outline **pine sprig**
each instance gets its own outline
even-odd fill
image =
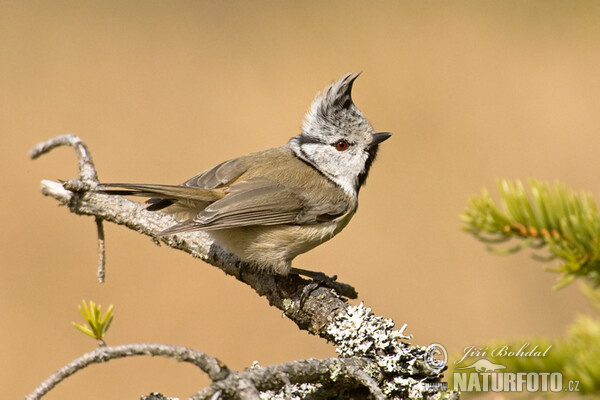
[[[487,190],[483,189],[481,196],[469,198],[467,209],[459,216],[465,224],[463,229],[488,245],[488,249],[499,254],[512,254],[528,247],[536,249],[547,248],[547,256],[534,255],[536,259],[547,261],[555,259],[563,260],[563,265],[550,269],[561,274],[557,287],[563,287],[578,277],[584,277],[596,287],[600,284],[600,215],[592,195],[584,192],[577,193],[558,183],[553,184],[532,180],[528,181],[528,189],[521,181],[499,180],[497,185],[500,196],[500,205],[495,201]],[[520,242],[514,247],[500,248],[496,245],[511,239],[516,239]]]

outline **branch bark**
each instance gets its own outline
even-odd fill
[[[91,352],[87,353],[67,364],[49,377],[33,392],[24,398],[27,400],[36,400],[40,398],[63,380],[80,370],[92,364],[102,363],[114,359],[144,355],[159,356],[173,358],[179,361],[190,363],[196,366],[206,373],[214,381],[224,379],[230,374],[230,370],[216,358],[199,351],[184,347],[159,344],[131,344],[111,347],[102,346]]]
[[[372,366],[369,361],[356,358],[329,358],[324,360],[316,359],[303,360],[277,365],[251,368],[237,375],[231,375],[227,378],[216,382],[195,394],[191,399],[196,400],[210,399],[218,393],[224,396],[234,396],[233,390],[236,386],[236,380],[245,379],[261,392],[270,391],[277,392],[282,388],[296,384],[309,383],[327,385],[339,392],[344,389],[349,390],[356,387],[364,387],[375,400],[386,400],[385,396],[374,378],[363,371]]]
[[[79,178],[62,183],[46,180],[41,183],[41,192],[65,205],[75,214],[93,216],[98,223],[100,258],[104,260],[104,239],[100,221],[104,220],[125,226],[150,237],[158,244],[162,243],[174,249],[184,251],[220,269],[224,272],[247,284],[261,296],[265,297],[271,305],[279,309],[300,328],[334,343],[342,358],[356,360],[356,364],[336,364],[338,369],[343,367],[342,381],[360,383],[374,398],[424,398],[437,394],[445,365],[431,362],[425,347],[414,347],[398,339],[410,339],[401,331],[395,331],[393,321],[373,315],[370,309],[361,305],[351,306],[333,290],[323,287],[308,291],[302,291],[309,282],[296,275],[278,276],[257,272],[232,255],[223,251],[203,232],[185,233],[157,238],[158,233],[177,222],[173,216],[163,213],[146,211],[144,206],[119,196],[104,195],[93,190],[98,184],[97,174],[88,149],[81,139],[73,135],[55,137],[32,148],[31,157],[36,158],[56,147],[66,145],[74,147],[78,156],[80,169]],[[290,369],[297,364],[291,364],[278,367],[268,375],[268,369],[250,370],[240,373],[230,374],[228,379],[236,382],[238,394],[245,393],[252,399],[255,394],[254,390],[270,390],[299,383],[332,382],[324,378],[323,368],[319,379],[313,377],[295,378],[301,375],[290,373]],[[228,389],[225,379],[215,383],[197,394],[195,398],[209,398]],[[333,361],[329,360],[308,360],[306,365],[323,367],[330,374]],[[266,381],[261,378],[261,373],[271,377]]]

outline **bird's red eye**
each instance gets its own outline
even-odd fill
[[[346,150],[349,146],[349,144],[346,140],[342,139],[335,142],[334,146],[338,151],[342,151]]]

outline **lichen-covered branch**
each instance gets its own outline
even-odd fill
[[[442,368],[428,368],[426,348],[412,346],[398,340],[407,338],[402,332],[394,331],[394,324],[391,320],[374,316],[369,308],[361,306],[350,306],[345,299],[329,288],[319,287],[309,291],[303,291],[308,282],[296,275],[276,276],[259,272],[250,268],[234,256],[223,251],[204,232],[184,233],[157,238],[157,234],[177,222],[173,216],[163,213],[146,211],[144,206],[119,196],[110,196],[92,190],[98,183],[95,168],[85,144],[72,134],[52,139],[36,146],[31,153],[33,159],[57,146],[69,145],[74,147],[79,157],[80,178],[62,183],[42,180],[42,193],[65,205],[75,214],[92,216],[97,220],[104,220],[128,227],[174,249],[181,250],[205,261],[248,285],[273,306],[279,309],[300,328],[333,342],[342,356],[341,360],[352,359],[363,366],[359,370],[344,363],[344,382],[352,382],[377,399],[382,393],[389,398],[425,398],[435,394],[442,378]],[[235,373],[229,379],[236,382],[238,392],[243,389],[252,399],[254,390],[247,382],[265,390],[303,390],[307,393],[316,390],[325,391],[332,382],[323,376],[295,380],[300,375],[288,373],[290,365],[282,366],[265,382],[257,378],[258,371]],[[206,389],[214,394],[226,389],[218,386],[218,382]],[[264,383],[277,381],[275,386]],[[327,381],[329,385],[320,385]]]
[[[283,364],[251,368],[240,373],[236,376],[232,375],[225,379],[214,383],[192,396],[192,400],[199,400],[210,399],[217,394],[224,396],[234,396],[237,381],[242,378],[248,381],[267,398],[276,398],[278,392],[287,390],[288,396],[292,390],[297,393],[303,390],[314,393],[317,388],[316,384],[324,385],[329,390],[335,390],[339,392],[343,390],[349,391],[353,389],[362,390],[363,395],[371,395],[373,399],[382,400],[387,399],[379,387],[377,380],[364,371],[372,367],[371,362],[358,358],[329,358],[327,359],[315,359],[301,360]]]

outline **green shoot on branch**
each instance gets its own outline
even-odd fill
[[[72,322],[73,326],[82,332],[91,337],[102,342],[106,333],[111,325],[113,318],[113,305],[110,305],[103,317],[101,314],[101,306],[96,304],[92,301],[89,302],[89,307],[84,300],[82,302],[83,306],[79,305],[78,308],[80,312],[87,324],[88,325],[82,325]]]
[[[562,265],[550,270],[562,274],[556,287],[564,287],[578,277],[584,277],[595,287],[600,286],[600,215],[592,195],[588,193],[577,193],[558,183],[553,184],[532,180],[528,181],[528,189],[521,181],[499,180],[497,184],[500,196],[499,205],[484,188],[481,196],[469,198],[467,209],[459,217],[464,223],[463,229],[488,245],[488,249],[498,254],[513,254],[527,247],[535,249],[546,248],[546,257],[534,253],[535,258],[545,261],[557,259],[562,260]],[[516,247],[498,248],[498,244],[505,242],[511,239],[521,241]]]

